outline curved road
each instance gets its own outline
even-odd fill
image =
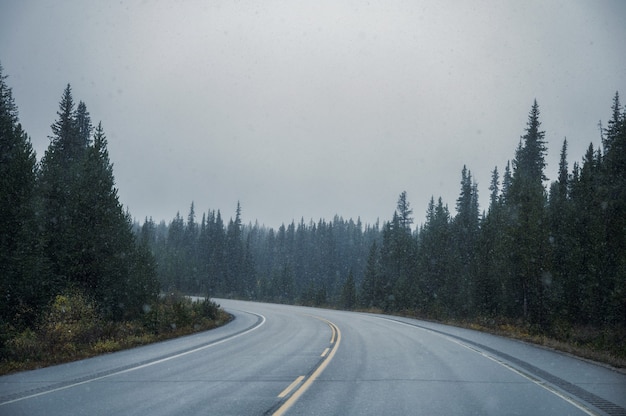
[[[604,367],[527,344],[469,330],[402,318],[299,307],[226,300],[218,300],[236,319],[226,326],[199,334],[72,363],[0,377],[0,415],[272,415],[423,415],[603,415],[626,415],[626,375]]]

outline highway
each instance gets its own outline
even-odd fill
[[[0,377],[0,415],[273,415],[626,415],[626,374],[606,367],[524,343],[474,331],[406,318],[220,299],[218,303],[235,316],[235,320],[221,328],[181,338],[66,364]]]

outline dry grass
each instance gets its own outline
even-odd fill
[[[0,362],[0,375],[63,363],[121,350],[211,329],[229,322],[233,318],[211,301],[194,302],[183,296],[172,294],[164,297],[154,304],[146,307],[144,315],[139,319],[133,321],[113,322],[104,321],[98,314],[93,304],[78,291],[69,294],[57,296],[51,306],[49,311],[33,329],[28,328],[21,332],[14,334],[5,344]]]
[[[471,321],[453,321],[445,323],[490,333],[531,343],[593,361],[611,366],[617,369],[626,370],[626,329],[609,327],[603,328],[597,328],[589,326],[554,325],[550,330],[542,333],[521,322],[504,322],[491,319],[480,319]]]

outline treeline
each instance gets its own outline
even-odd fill
[[[142,226],[136,225],[139,240],[151,248],[157,263],[157,269],[161,284],[166,289],[224,297],[234,297],[288,303],[296,302],[311,305],[335,305],[348,276],[352,273],[354,279],[362,280],[368,251],[373,242],[381,237],[378,225],[364,227],[361,222],[335,217],[331,222],[323,221],[305,223],[303,219],[297,224],[293,222],[276,230],[253,224],[243,225],[241,217],[241,206],[237,205],[234,217],[225,222],[220,211],[207,211],[198,222],[193,202],[186,220],[179,214],[167,225],[163,222],[157,225],[150,219],[146,219]]]
[[[107,149],[107,140],[101,124],[94,127],[84,102],[75,104],[69,84],[62,94],[56,121],[51,126],[50,144],[39,164],[29,138],[19,122],[17,108],[0,66],[0,335],[0,357],[6,341],[27,328],[36,329],[59,296],[78,294],[87,298],[96,315],[112,322],[136,318],[156,299],[159,289],[154,260],[148,248],[137,243],[130,218],[119,201]]]
[[[337,217],[330,221],[291,223],[276,230],[253,224],[243,225],[239,204],[233,217],[226,224],[219,211],[207,211],[198,223],[193,204],[185,221],[178,213],[170,224],[155,224],[150,218],[137,228],[140,240],[150,247],[156,259],[159,278],[164,287],[220,296],[349,308],[375,308],[390,312],[405,312],[427,317],[447,319],[500,318],[522,322],[539,330],[576,325],[603,327],[626,326],[626,115],[616,94],[613,101],[611,118],[602,132],[602,145],[596,149],[592,143],[583,158],[569,169],[566,139],[562,146],[558,178],[547,186],[545,132],[541,130],[539,107],[535,101],[530,111],[526,128],[512,160],[506,163],[502,173],[494,167],[489,187],[490,201],[488,210],[481,212],[478,203],[478,190],[470,170],[464,167],[461,172],[460,191],[454,216],[441,199],[432,198],[427,208],[425,223],[415,229],[413,214],[405,192],[400,195],[391,221],[372,226]]]

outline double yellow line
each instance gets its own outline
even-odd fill
[[[318,317],[314,317],[327,323],[331,329],[332,333],[330,342],[331,347],[325,349],[321,356],[325,358],[318,366],[309,377],[305,379],[305,376],[300,376],[285,389],[278,397],[281,398],[288,396],[291,391],[299,385],[297,389],[273,414],[273,416],[279,416],[284,415],[287,411],[302,395],[321,374],[328,365],[334,356],[338,348],[341,341],[341,333],[338,327],[333,323],[325,319]]]

